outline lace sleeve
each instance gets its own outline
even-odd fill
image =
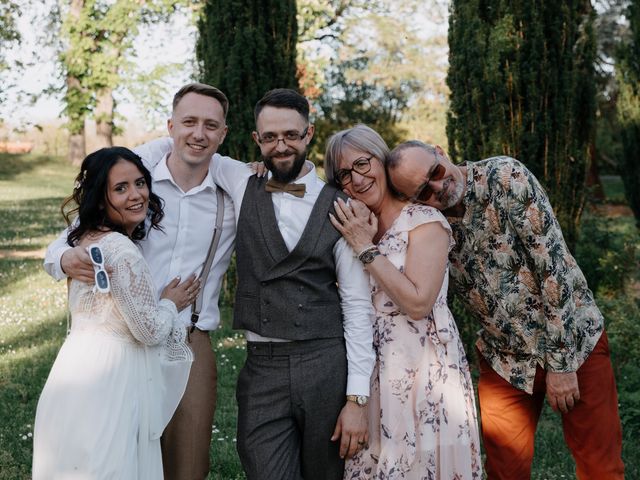
[[[133,249],[126,249],[117,255],[117,259],[112,266],[111,285],[114,301],[121,312],[132,334],[137,340],[146,345],[155,345],[165,341],[172,331],[178,314],[175,304],[166,298],[156,302],[155,289],[149,269],[141,254],[133,246]]]

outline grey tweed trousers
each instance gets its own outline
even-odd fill
[[[330,441],[339,414],[345,403],[347,373],[346,350],[343,338],[336,338],[280,343],[248,343],[246,361],[239,375],[236,392],[238,404],[238,422],[237,449],[248,480],[341,480],[343,476],[344,462],[339,456],[339,440],[335,442]]]

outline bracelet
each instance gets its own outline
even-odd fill
[[[377,246],[373,246],[368,248],[361,252],[358,258],[365,266],[373,262],[376,257],[381,254]]]

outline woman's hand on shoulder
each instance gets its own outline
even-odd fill
[[[357,200],[351,199],[347,202],[339,198],[334,203],[336,215],[329,214],[330,220],[335,228],[341,233],[347,242],[357,254],[367,247],[371,245],[378,228],[378,222],[376,216],[368,208],[365,204]]]
[[[194,302],[201,288],[201,280],[193,274],[182,283],[180,277],[177,277],[170,282],[163,290],[160,296],[161,299],[164,298],[171,300],[175,304],[177,309],[179,312]]]

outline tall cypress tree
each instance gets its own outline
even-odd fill
[[[298,90],[296,75],[296,53],[297,33],[296,0],[253,0],[248,2],[237,0],[207,0],[203,8],[202,16],[198,24],[199,36],[196,48],[197,57],[200,65],[201,80],[222,90],[229,97],[230,105],[227,121],[229,132],[220,151],[240,160],[251,161],[257,158],[257,151],[250,134],[255,128],[253,113],[254,104],[271,88],[292,88]]]
[[[627,9],[626,14],[629,24],[629,38],[624,41],[619,49],[616,75],[620,91],[617,103],[618,118],[620,123],[620,131],[622,143],[622,152],[620,162],[621,172],[627,198],[636,218],[636,225],[640,229],[640,0],[632,0]]]
[[[586,197],[585,178],[590,159],[589,145],[594,134],[595,116],[595,83],[593,66],[596,49],[593,27],[594,13],[588,0],[562,0],[551,2],[540,0],[453,0],[449,31],[450,65],[447,82],[451,91],[451,105],[447,121],[447,134],[453,160],[477,160],[499,154],[513,156],[526,164],[545,186],[570,247],[575,244],[577,228]]]

